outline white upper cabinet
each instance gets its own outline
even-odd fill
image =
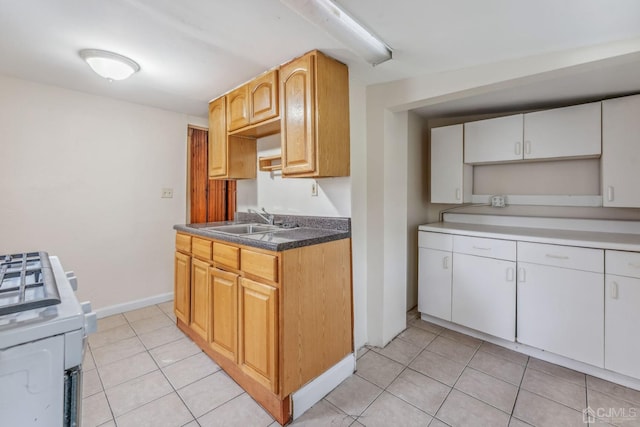
[[[508,116],[491,119],[469,122],[464,124],[464,162],[469,164],[484,163],[506,162],[522,159],[523,141],[523,114]]]
[[[601,136],[601,103],[597,102],[568,107],[465,123],[464,162],[469,164],[498,163],[525,160],[599,157],[602,151]]]
[[[603,205],[614,207],[640,207],[640,192],[638,188],[640,177],[640,95],[631,96],[603,101],[602,106],[602,142],[603,146],[602,157],[602,163]]]
[[[472,173],[472,166],[463,164],[463,124],[434,128],[431,131],[431,203],[447,203],[458,204],[471,201]]]
[[[524,114],[524,147],[523,151],[524,159],[543,159],[577,157],[598,157],[601,153],[601,102],[592,103]]]

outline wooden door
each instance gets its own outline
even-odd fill
[[[212,348],[217,352],[235,362],[237,361],[238,311],[237,313],[238,301],[238,275],[215,268],[211,268],[209,271],[211,305],[212,309],[211,315],[210,336],[210,343]]]
[[[238,88],[226,95],[227,105],[227,130],[230,132],[239,129],[248,125],[250,121],[249,118],[249,94],[247,85],[243,85],[242,87]]]
[[[189,128],[190,146],[190,168],[189,172],[190,188],[190,223],[197,223],[233,220],[236,207],[236,182],[231,180],[208,179],[207,165],[209,146],[207,142],[208,133],[205,129]]]
[[[278,390],[277,372],[278,342],[277,289],[267,285],[247,279],[241,277],[240,282],[239,311],[239,346],[238,363],[243,371],[270,389],[275,394]]]
[[[176,317],[186,324],[189,324],[190,318],[190,289],[191,257],[179,252],[175,252],[174,273],[174,310]]]
[[[208,160],[208,174],[209,178],[220,177],[225,177],[227,174],[227,139],[226,116],[226,110],[225,97],[221,97],[211,102],[209,105]]]
[[[209,264],[194,258],[193,257],[191,271],[191,307],[190,328],[204,339],[208,341],[209,307],[209,291],[208,276]]]
[[[255,79],[249,83],[249,99],[250,113],[249,120],[251,124],[257,123],[278,116],[278,71],[274,70]]]
[[[190,184],[190,223],[201,223],[207,221],[207,195],[209,183],[207,172],[207,154],[208,150],[207,131],[203,129],[189,128],[190,164],[189,176]]]
[[[314,86],[314,56],[309,54],[282,66],[280,71],[281,101],[281,126],[283,174],[291,175],[314,172],[316,168],[315,129]]]

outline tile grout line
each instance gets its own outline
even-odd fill
[[[170,392],[162,396],[158,397],[135,408],[133,408],[122,414],[118,416],[121,417],[135,410],[145,406],[169,395],[175,393],[185,406],[193,418],[193,420],[197,420],[193,414],[181,397],[177,392],[177,391],[155,359],[150,353],[151,349],[147,348],[147,346],[141,341],[137,331],[132,327],[131,322],[124,313],[120,313],[124,318],[130,328],[133,332],[135,337],[142,343],[144,350],[130,357],[136,356],[140,354],[147,353],[148,355],[156,366],[158,371],[161,373],[173,391]],[[116,417],[113,411],[102,380],[97,364],[96,369],[101,381],[103,387],[103,391],[112,415],[112,421],[117,425]],[[155,371],[155,370],[130,379],[122,383],[115,385],[110,388],[114,388],[121,385],[133,380],[140,378],[151,373]],[[158,308],[165,316],[172,320],[156,303],[154,306]],[[146,320],[155,316],[151,316],[136,320]],[[107,366],[113,363],[116,363],[120,361],[115,361],[103,366]],[[176,341],[172,341],[164,344],[172,343]],[[125,339],[114,342],[114,344]],[[120,360],[126,360],[126,358]],[[94,363],[95,365],[95,358]]]

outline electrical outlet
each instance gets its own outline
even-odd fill
[[[491,206],[494,207],[505,207],[506,205],[505,200],[505,196],[500,195],[496,195],[491,197]]]
[[[171,188],[164,188],[162,189],[161,198],[173,198],[173,189]]]
[[[311,196],[313,197],[317,197],[318,195],[318,185],[316,181],[315,180],[312,182],[311,191]]]

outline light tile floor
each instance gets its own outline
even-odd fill
[[[623,418],[630,415],[640,415],[640,392],[514,352],[420,320],[414,311],[408,314],[408,328],[384,348],[368,347],[358,351],[357,371],[295,422],[294,426],[517,426],[584,426],[582,410],[586,407],[601,408],[600,415],[619,417],[611,422],[615,425],[640,426],[640,418]],[[174,427],[243,426],[274,427],[279,424],[267,413],[175,326],[171,301],[99,320],[97,333],[91,334],[84,364],[84,384],[83,427],[122,427],[133,426]],[[596,420],[592,425],[608,425],[604,420]]]

